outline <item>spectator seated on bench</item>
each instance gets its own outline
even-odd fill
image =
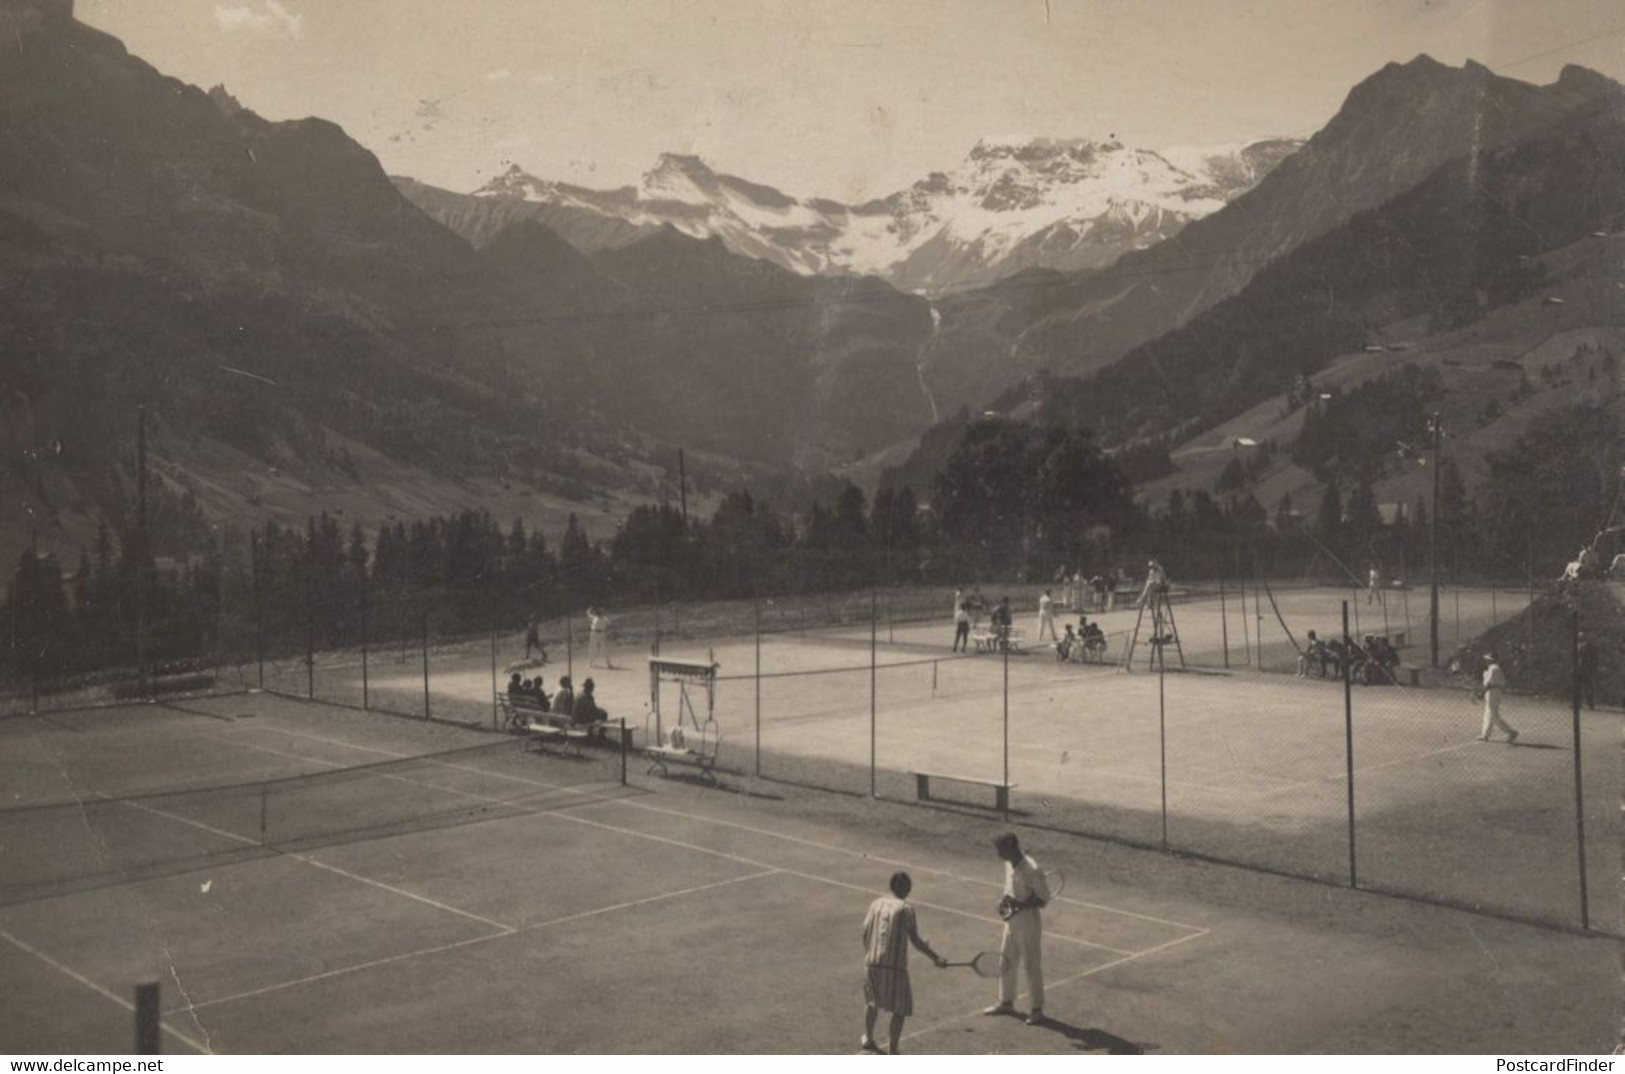
[[[1098,662],[1103,660],[1108,647],[1107,639],[1103,631],[1097,624],[1089,622],[1086,616],[1081,616],[1080,621],[1079,644],[1079,660],[1093,660]]]
[[[591,678],[587,678],[582,685],[582,692],[574,698],[571,714],[573,726],[578,729],[587,730],[603,738],[609,716],[606,710],[597,705],[595,694],[595,681]]]
[[[1296,678],[1306,678],[1312,672],[1325,679],[1334,662],[1329,647],[1319,639],[1315,630],[1310,630],[1307,635],[1305,646],[1299,656]]]
[[[1057,660],[1061,662],[1076,662],[1081,655],[1081,646],[1078,638],[1071,624],[1066,624],[1064,635],[1057,642],[1055,646]]]

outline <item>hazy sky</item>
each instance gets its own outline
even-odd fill
[[[1470,57],[1512,77],[1547,83],[1570,61],[1625,80],[1625,3],[1616,0],[796,0],[78,0],[79,18],[115,34],[162,71],[205,87],[222,82],[245,104],[272,120],[317,115],[334,120],[378,155],[387,169],[455,189],[472,189],[513,161],[539,175],[603,188],[635,182],[662,151],[697,153],[717,167],[801,196],[818,195],[849,201],[890,193],[935,169],[952,168],[982,135],[1107,136],[1152,148],[1311,134],[1332,115],[1351,86],[1383,65],[1425,52],[1454,65]]]

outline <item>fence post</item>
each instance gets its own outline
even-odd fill
[[[425,719],[431,718],[432,714],[430,695],[429,642],[429,615],[426,609],[422,614],[422,648],[425,713]]]
[[[871,590],[871,644],[870,687],[870,796],[876,798],[877,782],[877,656],[878,600],[876,591]]]
[[[1244,666],[1252,666],[1252,645],[1250,639],[1246,601],[1246,593],[1245,578],[1240,587],[1240,610],[1242,619],[1244,648]]]
[[[156,982],[137,984],[135,991],[135,1041],[134,1054],[155,1055],[161,1053],[160,1021],[161,1015],[160,984]]]
[[[1351,662],[1346,655],[1352,651],[1349,630],[1349,602],[1344,600],[1342,607],[1342,622],[1345,657],[1341,662],[1344,693],[1346,782],[1349,871],[1350,887],[1357,887],[1356,828],[1352,720],[1352,683],[1350,669]]]
[[[360,587],[361,605],[361,618],[363,710],[370,710],[369,634],[370,630],[369,616],[370,602],[368,598],[369,584],[363,576]]]
[[[1585,821],[1582,770],[1582,733],[1581,729],[1582,673],[1579,656],[1579,611],[1571,612],[1572,640],[1572,717],[1576,829],[1581,921],[1583,929],[1589,930],[1588,875],[1586,861]]]
[[[1221,570],[1219,578],[1219,590],[1221,610],[1221,630],[1223,654],[1223,667],[1228,670],[1230,666],[1228,644],[1228,622],[1225,583],[1224,575]]]
[[[498,730],[500,726],[499,705],[497,700],[498,682],[498,630],[493,612],[493,623],[491,633],[491,641],[492,723],[493,730]]]
[[[755,675],[754,682],[754,709],[755,731],[754,775],[760,778],[761,730],[761,644],[760,599],[757,595],[754,604]]]
[[[620,782],[622,786],[627,786],[627,763],[628,741],[625,717],[619,719],[620,729]]]
[[[259,543],[257,532],[251,528],[251,558],[252,588],[254,604],[256,637],[256,652],[258,689],[264,690],[264,664],[263,619],[261,591]]]
[[[1008,823],[1009,809],[1008,805],[1009,795],[1009,691],[1008,664],[1010,647],[1006,636],[1001,644],[1002,656],[1002,762],[1003,766],[1002,787],[1003,793],[1000,800],[1004,805],[1001,818]]]
[[[660,607],[657,605],[655,609],[655,634],[652,652],[657,658],[660,654],[661,632],[661,614]]]
[[[1165,647],[1159,644],[1156,648],[1158,669],[1159,709],[1159,736],[1161,807],[1161,839],[1162,849],[1166,851],[1169,845],[1168,834],[1167,783],[1165,704]]]
[[[307,695],[310,700],[314,700],[314,661],[312,596],[310,580],[310,562],[311,550],[307,544],[304,569],[305,573],[304,600],[306,645],[307,683]]]
[[[573,691],[575,685],[573,674],[573,627],[569,613],[565,614],[567,641],[567,675],[570,679]]]

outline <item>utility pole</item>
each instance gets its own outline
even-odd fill
[[[1433,463],[1432,501],[1430,515],[1429,552],[1430,572],[1430,615],[1429,622],[1431,667],[1437,669],[1439,665],[1439,586],[1437,540],[1439,524],[1439,500],[1441,481],[1442,423],[1440,414],[1434,411],[1429,420],[1429,426],[1432,437]]]

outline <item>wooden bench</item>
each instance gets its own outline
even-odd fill
[[[504,729],[515,732],[523,732],[532,716],[549,715],[537,703],[516,699],[505,692],[497,692],[494,696],[502,714]]]
[[[715,768],[720,747],[720,729],[714,719],[709,719],[699,728],[674,729],[664,742],[656,741],[652,735],[643,752],[651,762],[646,774],[670,775],[669,765],[674,763],[692,766],[698,769],[700,777],[716,784]]]
[[[932,779],[994,788],[995,796],[995,808],[1001,812],[1008,812],[1009,792],[1017,784],[994,780],[943,773],[917,771],[912,773],[916,779],[917,799],[921,801],[931,801],[930,784]]]
[[[999,632],[990,626],[971,631],[970,638],[977,652],[999,652]],[[1012,651],[1019,651],[1025,642],[1023,628],[1012,626],[1006,634],[1007,644]]]

